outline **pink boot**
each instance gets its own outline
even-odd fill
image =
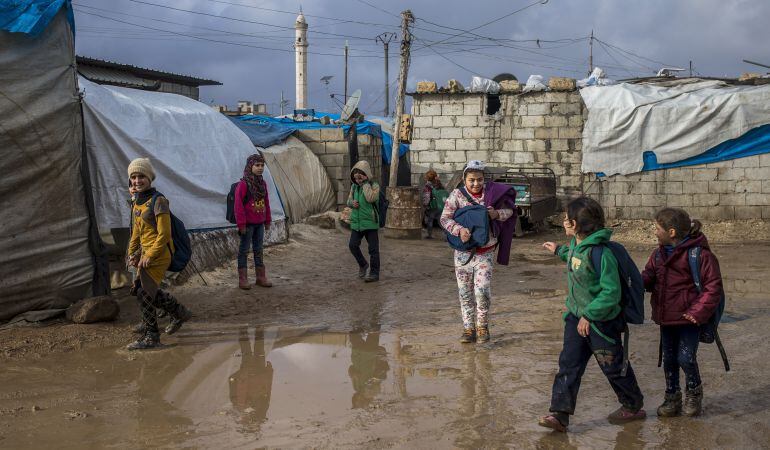
[[[255,266],[256,278],[256,285],[263,287],[272,287],[272,283],[268,280],[266,274],[266,270],[264,266]]]
[[[239,268],[238,270],[239,286],[240,289],[249,290],[251,287],[248,281],[247,268]]]

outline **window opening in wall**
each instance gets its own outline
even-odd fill
[[[499,95],[493,94],[487,94],[486,113],[488,115],[494,115],[500,110],[501,104]]]

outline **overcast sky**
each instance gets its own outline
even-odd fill
[[[282,90],[293,108],[295,69],[293,49],[294,23],[300,4],[309,25],[309,105],[323,111],[340,111],[328,94],[343,94],[344,67],[343,46],[349,40],[349,90],[362,89],[361,110],[369,114],[383,114],[384,68],[383,47],[374,38],[384,32],[399,33],[400,11],[410,8],[416,18],[409,86],[420,80],[436,80],[441,86],[454,77],[467,86],[475,73],[489,78],[506,71],[525,81],[529,75],[584,77],[588,69],[589,38],[592,29],[594,63],[614,78],[651,75],[664,65],[687,68],[691,59],[696,75],[736,77],[746,71],[764,72],[768,70],[741,62],[743,58],[770,65],[770,26],[770,0],[652,0],[642,1],[602,0],[551,0],[544,4],[533,4],[534,0],[421,1],[337,0],[172,0],[75,0],[77,54],[220,81],[224,85],[201,88],[201,102],[234,105],[237,99],[269,104],[270,112],[276,112]],[[400,33],[390,46],[391,99],[395,97]],[[333,76],[328,86],[319,80],[326,75]]]

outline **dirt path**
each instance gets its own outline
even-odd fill
[[[163,337],[166,349],[136,354],[121,349],[131,338],[127,328],[139,318],[132,298],[121,298],[121,321],[106,325],[58,325],[43,329],[17,329],[0,333],[0,448],[166,447],[225,448],[283,447],[430,448],[464,447],[575,448],[707,447],[744,448],[767,447],[770,440],[770,383],[766,378],[770,362],[761,356],[767,351],[770,285],[767,281],[769,243],[716,245],[729,293],[727,318],[721,329],[734,370],[725,374],[714,346],[702,346],[699,360],[706,389],[706,412],[703,418],[660,420],[653,413],[663,396],[663,371],[656,367],[658,329],[651,323],[632,328],[631,355],[652,418],[622,427],[608,424],[604,418],[617,404],[595,363],[588,366],[570,435],[554,435],[536,426],[536,417],[546,411],[561,342],[561,320],[565,282],[562,265],[538,249],[541,241],[558,235],[531,237],[515,241],[513,265],[495,268],[490,344],[461,346],[457,341],[461,329],[450,250],[439,241],[406,242],[382,240],[384,268],[380,283],[366,285],[356,278],[344,233],[297,225],[290,244],[268,249],[266,260],[275,285],[273,289],[235,290],[232,266],[204,274],[210,286],[194,280],[173,292],[195,311],[195,318],[173,337]],[[638,262],[644,261],[651,247],[627,242]]]

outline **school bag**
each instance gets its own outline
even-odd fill
[[[171,232],[174,249],[172,252],[172,259],[167,271],[174,272],[181,272],[189,262],[191,257],[192,252],[190,239],[184,223],[172,213],[169,211],[171,220]],[[149,209],[154,212],[155,203],[158,197],[163,196],[160,192],[156,192],[152,197]]]
[[[626,374],[628,365],[629,345],[629,332],[628,324],[644,324],[644,286],[642,277],[635,263],[623,245],[612,240],[605,243],[593,246],[590,251],[591,262],[598,276],[601,272],[601,259],[605,247],[610,250],[617,261],[621,288],[621,312],[624,322],[624,328],[623,333],[624,337],[623,347],[624,347],[622,375]]]
[[[452,249],[463,251],[471,251],[470,257],[463,265],[468,264],[475,254],[477,249],[482,246],[489,240],[490,232],[490,226],[488,213],[486,207],[477,203],[468,193],[463,186],[459,190],[471,204],[457,210],[454,215],[454,220],[464,227],[471,231],[471,238],[466,242],[462,242],[461,238],[446,231],[447,241]]]
[[[240,182],[240,180],[232,184],[226,200],[226,220],[233,224],[237,224],[235,216],[234,208],[235,194],[237,187]],[[248,202],[250,194],[247,193],[243,200],[244,207]]]
[[[431,211],[437,209],[443,210],[446,201],[449,195],[448,191],[444,189],[431,188],[431,198],[428,207]]]

